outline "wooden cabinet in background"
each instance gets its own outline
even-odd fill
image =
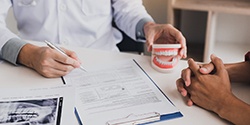
[[[213,53],[215,44],[215,38],[216,22],[218,14],[221,13],[237,14],[246,15],[250,16],[250,0],[168,0],[168,22],[176,27],[180,27],[180,20],[181,10],[202,11],[207,12],[208,14],[207,20],[205,44],[204,51],[203,60],[204,62],[208,62],[210,61],[209,56]]]

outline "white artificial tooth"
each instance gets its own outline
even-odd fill
[[[161,51],[160,55],[164,55],[164,53],[165,52]]]
[[[173,54],[178,55],[178,51],[174,51],[176,52]]]
[[[155,52],[155,55],[160,55],[160,52]]]
[[[174,55],[174,50],[173,52],[172,50],[170,55]]]
[[[156,61],[163,65],[172,65],[174,63],[172,62],[167,62],[163,61],[156,57]]]
[[[165,51],[164,54],[166,56],[170,53],[167,51]]]
[[[173,55],[175,53],[173,51],[169,51],[169,56]]]

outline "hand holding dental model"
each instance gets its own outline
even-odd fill
[[[151,59],[153,68],[161,72],[168,72],[173,70],[177,64],[180,58],[186,58],[187,56],[186,51],[187,53],[186,42],[186,41],[184,37],[180,31],[179,31],[171,25],[169,24],[163,24],[147,23],[144,27],[145,36],[147,41],[148,49],[148,51],[152,51],[152,55]]]

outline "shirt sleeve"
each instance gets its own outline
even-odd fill
[[[144,18],[142,19],[137,23],[136,28],[136,39],[140,41],[145,40],[146,40],[144,30],[144,25],[148,22],[154,22],[152,19],[148,18]]]
[[[23,44],[16,41],[22,41],[20,40],[15,40],[20,38],[15,34],[10,31],[6,26],[6,21],[5,21],[9,10],[12,5],[11,0],[0,0],[0,58],[1,58],[10,62],[14,64],[16,64],[16,58],[18,54],[19,50],[18,48]],[[14,38],[16,39],[13,39]],[[14,40],[11,40],[12,39]]]
[[[12,5],[11,0],[0,0],[0,51],[1,49],[6,42],[12,38],[18,38],[18,36],[10,31],[6,26],[6,19],[8,12],[8,11]]]
[[[18,55],[22,47],[26,44],[27,44],[27,43],[21,40],[16,38],[13,38],[11,39],[5,43],[3,47],[2,46],[1,56],[2,56],[1,58],[15,65],[17,65],[17,61]]]
[[[250,61],[250,51],[248,51],[245,55],[245,61]]]
[[[151,21],[153,21],[153,19],[147,12],[145,8],[142,3],[142,0],[112,0],[112,3],[114,20],[119,29],[120,29],[125,32],[128,36],[135,40],[137,40],[137,35],[138,31],[141,33],[143,33],[143,28],[144,24],[150,20]],[[141,37],[141,35],[138,36]]]

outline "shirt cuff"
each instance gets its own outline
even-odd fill
[[[144,18],[142,19],[137,23],[136,28],[136,39],[139,40],[146,40],[144,30],[144,25],[148,22],[154,22],[152,19],[148,18]]]
[[[1,54],[3,59],[15,65],[17,65],[17,59],[20,51],[22,47],[26,44],[27,44],[27,43],[17,38],[13,38],[11,39],[5,43],[3,47],[2,48]]]
[[[245,55],[245,61],[250,61],[250,51],[248,51]]]

